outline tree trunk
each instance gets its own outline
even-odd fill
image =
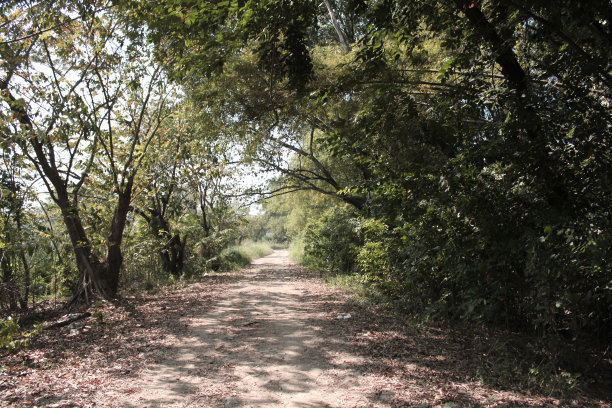
[[[121,246],[128,215],[130,208],[133,184],[133,177],[130,175],[122,191],[118,191],[118,202],[113,215],[109,236],[107,242],[107,251],[106,258],[100,271],[100,280],[103,287],[111,297],[115,297],[117,294],[119,282],[120,271],[123,264],[123,256],[121,250]]]
[[[210,235],[210,226],[208,222],[206,211],[206,209],[204,206],[202,209],[202,226],[204,233],[204,237],[209,237]]]
[[[182,273],[184,262],[184,249],[186,240],[181,240],[179,233],[172,235],[170,232],[170,226],[159,207],[154,205],[148,209],[149,214],[141,210],[135,210],[137,214],[141,215],[147,223],[152,234],[158,239],[162,238],[166,241],[159,251],[162,268],[166,273],[178,276]]]
[[[25,252],[22,248],[20,253],[23,266],[24,270],[24,289],[23,296],[20,296],[20,308],[27,311],[28,307],[29,296],[31,283],[31,277],[29,264],[26,257]]]
[[[204,237],[210,237],[211,228],[207,216],[206,199],[208,191],[208,185],[206,185],[201,191],[199,186],[198,188],[200,209],[202,214],[201,217],[201,223],[204,233]]]
[[[518,61],[516,56],[509,43],[505,43],[499,36],[494,27],[488,20],[476,3],[471,0],[455,0],[456,4],[465,14],[477,33],[490,43],[491,47],[495,50],[497,55],[496,61],[501,68],[502,75],[507,79],[513,89],[519,92],[525,91],[527,87],[527,76],[525,72]]]
[[[324,0],[324,4],[325,4],[329,14],[333,26],[337,34],[339,42],[343,50],[347,54],[351,52],[351,48],[348,43],[348,42],[344,33],[339,26],[333,10],[329,1],[328,0]]]
[[[118,202],[113,215],[109,235],[107,239],[107,251],[105,259],[101,260],[94,259],[90,242],[87,237],[78,213],[78,209],[71,206],[67,199],[61,199],[62,195],[58,194],[58,204],[61,210],[73,247],[79,271],[81,275],[79,287],[75,291],[75,298],[84,297],[87,302],[89,293],[96,292],[101,296],[107,298],[113,298],[117,296],[121,268],[123,263],[123,256],[121,250],[123,235],[130,207],[133,181],[128,181],[122,192],[118,193]]]
[[[521,118],[524,125],[526,135],[529,140],[526,153],[531,156],[530,165],[532,170],[546,188],[543,193],[547,202],[551,208],[561,212],[573,211],[569,205],[569,192],[565,184],[565,180],[559,176],[560,172],[552,168],[553,164],[549,163],[549,152],[546,146],[546,139],[541,136],[542,132],[540,128],[541,120],[531,101],[528,77],[511,46],[512,41],[504,41],[479,7],[478,3],[470,0],[455,0],[456,5],[462,10],[476,32],[487,42],[496,55],[495,61],[500,66],[502,74],[507,81],[510,88],[516,91],[518,104],[517,115]]]
[[[14,280],[13,271],[11,266],[9,257],[7,256],[6,252],[0,253],[0,265],[2,270],[3,276],[3,280],[6,289],[8,300],[10,310],[17,310],[17,289]]]
[[[25,252],[22,245],[19,251],[20,256],[24,271],[23,288],[24,289],[23,296],[21,295],[21,291],[19,291],[19,298],[20,308],[27,311],[28,307],[29,296],[31,280],[29,263],[28,263]],[[22,206],[17,211],[15,215],[16,223],[19,236],[22,236]]]
[[[100,292],[99,294],[104,297],[110,297],[113,295],[102,287],[100,280],[100,272],[103,267],[103,263],[93,257],[91,244],[84,229],[79,213],[78,208],[72,204],[68,198],[68,194],[65,188],[56,189],[57,198],[56,202],[61,212],[68,234],[70,238],[78,270],[80,274],[79,286],[75,290],[73,301],[80,297],[84,297],[88,302],[88,296],[94,289]]]
[[[119,275],[123,259],[120,249],[130,204],[135,173],[127,175],[126,182],[118,191],[119,200],[111,223],[111,231],[108,238],[106,259],[101,261],[94,258],[91,243],[85,231],[79,214],[76,196],[73,203],[70,199],[68,189],[68,182],[64,180],[55,163],[55,154],[51,145],[46,145],[33,133],[29,141],[35,154],[37,168],[46,185],[51,196],[60,209],[75,254],[77,267],[81,275],[79,287],[75,289],[74,301],[82,295],[89,301],[88,296],[94,289],[101,297],[112,298],[116,296],[118,287]],[[24,108],[16,104],[11,104],[11,109],[17,120],[27,129],[34,129],[31,119]],[[0,81],[0,90],[4,91],[11,102],[15,102],[16,98],[11,94],[8,88],[8,80]],[[45,148],[49,150],[49,155],[45,152]]]
[[[166,272],[175,276],[179,276],[181,275],[184,263],[184,251],[186,240],[181,240],[179,234],[170,237],[168,241],[160,251],[160,256],[162,260],[162,266]],[[166,236],[170,236],[169,232]]]

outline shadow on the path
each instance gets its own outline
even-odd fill
[[[335,383],[325,385],[349,393],[357,378],[364,376],[377,376],[397,385],[397,392],[388,387],[371,387],[357,406],[421,406],[431,404],[454,406],[480,406],[468,384],[480,383],[477,373],[485,358],[476,349],[476,344],[466,336],[434,329],[421,330],[397,320],[393,315],[371,307],[364,307],[342,298],[299,290],[282,293],[273,290],[286,282],[299,279],[296,275],[304,272],[293,265],[281,265],[281,256],[275,255],[263,259],[232,288],[241,295],[222,299],[215,307],[198,317],[191,333],[184,335],[176,358],[161,362],[164,387],[173,394],[170,399],[146,400],[146,407],[163,407],[186,396],[186,407],[256,407],[274,405],[290,400],[293,407],[343,406],[332,394],[301,400],[303,395],[322,389],[318,379],[323,371],[334,371]],[[237,392],[230,395],[212,392],[202,392],[198,378],[207,383],[234,383]],[[248,392],[241,383],[245,375],[249,377],[249,383],[262,385],[262,393]],[[351,319],[336,319],[336,313],[351,313]],[[252,282],[265,283],[265,291],[260,290]],[[512,384],[494,391],[512,391]],[[132,407],[143,406],[142,402],[135,401]],[[241,368],[240,375],[236,375],[236,366]]]

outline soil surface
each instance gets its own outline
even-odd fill
[[[362,304],[336,289],[326,287],[315,274],[290,262],[285,251],[277,251],[237,273],[205,275],[201,282],[146,298],[125,298],[123,305],[102,305],[88,318],[81,330],[61,330],[41,336],[28,352],[4,358],[0,379],[0,406],[107,407],[371,407],[555,406],[561,403],[553,397],[512,390],[513,386],[503,387],[487,386],[478,374],[487,364],[470,336],[432,328],[421,328],[384,309]],[[572,403],[609,406],[608,402],[591,399]]]
[[[101,394],[99,402],[106,400],[117,406],[177,407],[192,406],[247,407],[273,406],[286,407],[366,406],[369,398],[359,388],[368,386],[360,376],[360,368],[366,363],[364,358],[346,351],[342,346],[347,340],[337,330],[329,337],[323,323],[332,322],[340,326],[350,324],[349,319],[337,319],[337,313],[332,313],[321,305],[320,291],[312,291],[313,281],[301,275],[288,260],[286,251],[278,251],[270,256],[257,260],[245,271],[240,282],[234,283],[214,307],[202,315],[189,320],[190,331],[162,362],[147,368],[132,385],[137,391],[130,395],[119,392]],[[357,311],[346,309],[341,316]]]

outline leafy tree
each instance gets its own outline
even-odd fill
[[[158,250],[163,270],[171,275],[178,276],[182,273],[184,263],[186,242],[180,231],[170,223],[180,217],[184,211],[184,204],[180,199],[185,196],[185,183],[183,179],[186,166],[188,139],[192,136],[189,124],[176,112],[166,123],[164,127],[158,132],[150,147],[151,152],[145,160],[142,171],[138,179],[138,183],[142,188],[139,195],[134,201],[134,211],[146,221],[151,233],[159,242]]]
[[[2,298],[8,301],[8,305],[11,310],[16,310],[18,305],[23,309],[27,310],[31,283],[30,267],[26,253],[26,226],[27,218],[26,206],[28,199],[28,192],[19,175],[19,168],[15,165],[18,158],[10,149],[5,149],[3,156],[3,164],[0,170],[0,185],[2,189],[0,196],[0,223],[1,229],[0,252],[0,267],[2,271]],[[18,280],[19,270],[23,271],[23,283]]]
[[[130,221],[130,208],[145,220],[167,273],[179,275],[186,256],[210,262],[226,245],[240,238],[245,215],[233,199],[237,196],[267,197],[267,229],[280,238],[303,239],[310,263],[322,269],[355,272],[415,313],[480,321],[574,340],[592,333],[609,340],[612,300],[610,267],[611,147],[610,4],[602,0],[584,3],[511,0],[296,2],[269,0],[259,2],[174,0],[159,1],[73,2],[66,0],[55,5],[14,1],[1,5],[0,131],[5,152],[24,174],[3,167],[3,243],[22,229],[12,216],[24,213],[23,182],[37,173],[60,211],[75,253],[82,286],[112,296],[117,292],[123,234]],[[13,285],[20,267],[26,289],[28,257],[2,247],[5,285]],[[254,175],[269,184],[238,192],[236,164],[247,164]],[[182,104],[168,94],[167,76],[181,80],[186,95]],[[266,234],[261,222],[254,235]],[[145,34],[154,46],[145,46]]]
[[[232,50],[242,52],[238,59],[223,54],[224,75],[233,79],[231,113],[237,117],[253,160],[285,175],[285,186],[318,189],[340,197],[360,197],[364,244],[357,256],[365,274],[378,269],[400,299],[416,298],[429,313],[494,322],[551,333],[573,333],[593,331],[609,337],[610,282],[609,189],[610,118],[609,113],[609,3],[596,1],[576,8],[572,3],[473,1],[442,2],[355,2],[353,10],[368,27],[353,46],[354,54],[342,67],[335,65],[331,77],[316,59],[318,26],[307,20],[301,34],[309,63],[299,67],[308,71],[301,82],[292,80],[290,67],[276,65],[274,48],[261,32],[290,30],[290,9],[264,20],[261,13],[280,3],[268,2],[260,6],[219,5],[219,13],[201,7],[196,14],[190,6],[174,12],[171,28],[185,37],[213,17],[216,23],[208,32],[223,33],[219,38],[250,39]],[[200,36],[184,48],[205,44],[206,51],[220,50]],[[330,169],[337,163],[347,177],[341,183]],[[198,72],[178,69],[180,73],[198,76]],[[388,253],[389,261],[382,262],[381,253]],[[288,57],[281,64],[295,63]],[[249,49],[256,50],[249,61]]]
[[[341,152],[353,151],[370,164],[376,180],[385,180],[374,193],[390,230],[409,238],[408,242],[429,242],[429,251],[416,246],[399,258],[404,266],[411,259],[408,277],[432,269],[431,286],[441,289],[431,293],[432,300],[450,314],[491,320],[506,319],[550,332],[600,331],[607,325],[610,294],[603,290],[611,276],[602,272],[610,257],[607,214],[600,212],[611,196],[606,184],[609,171],[605,164],[609,149],[608,81],[601,62],[611,58],[600,50],[578,45],[573,39],[583,39],[585,44],[604,44],[607,33],[599,26],[609,18],[609,6],[597,1],[576,9],[568,3],[553,6],[540,2],[453,2],[431,5],[424,2],[390,4],[387,11],[382,3],[368,8],[376,35],[369,37],[360,53],[367,77],[398,81],[396,61],[418,65],[431,42],[432,33],[437,33],[440,52],[449,56],[436,71],[439,79],[434,94],[410,97],[408,92],[389,85],[352,125],[347,121],[341,123],[348,128],[335,142]],[[373,143],[401,155],[371,151]]]
[[[79,293],[84,294],[93,289],[103,296],[114,296],[117,292],[122,261],[121,244],[134,188],[134,181],[148,147],[166,113],[164,78],[159,67],[152,65],[146,50],[137,42],[127,40],[126,26],[116,19],[108,2],[64,2],[58,5],[42,3],[35,5],[17,1],[3,4],[2,59],[8,62],[2,68],[0,87],[3,98],[3,125],[6,129],[5,137],[18,146],[22,154],[32,162],[56,205],[60,208],[65,225],[71,240],[81,278]],[[94,172],[103,177],[95,180],[100,188],[113,192],[117,201],[106,231],[106,254],[101,260],[97,258],[80,214],[79,199],[83,188],[88,189]]]

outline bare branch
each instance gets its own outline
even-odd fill
[[[343,50],[347,54],[351,52],[351,48],[343,32],[340,28],[329,0],[323,0],[326,7],[330,16],[331,22],[337,34],[339,42]]]
[[[29,34],[10,40],[0,41],[0,45],[11,44],[23,41],[32,38],[37,37],[47,32],[55,30],[62,27],[67,27],[71,23],[79,20],[83,17],[78,16],[76,17],[67,19],[64,23],[62,23],[35,31]],[[95,14],[100,13],[98,12],[109,10],[115,6],[111,4],[97,9],[92,12]]]

